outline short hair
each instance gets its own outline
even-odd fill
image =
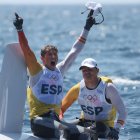
[[[41,56],[44,57],[47,51],[54,50],[58,53],[58,49],[53,45],[48,45],[44,47],[41,49]]]

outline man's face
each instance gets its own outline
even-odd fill
[[[50,51],[49,49],[43,57],[41,57],[43,63],[48,69],[53,70],[55,69],[58,61],[58,55],[56,50],[52,49],[50,49]]]
[[[82,73],[84,80],[88,81],[91,80],[95,80],[93,79],[97,78],[98,72],[99,70],[96,68],[89,68],[85,66],[83,67],[82,67],[81,71],[82,69]]]

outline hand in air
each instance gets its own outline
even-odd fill
[[[19,16],[16,12],[15,14],[15,18],[13,22],[13,23],[15,27],[18,31],[21,30],[22,30],[23,20],[20,16],[19,18]]]
[[[87,17],[85,26],[84,27],[85,29],[89,31],[90,29],[93,25],[94,24],[96,23],[95,18],[92,17],[93,13],[93,9],[92,11],[91,9]]]

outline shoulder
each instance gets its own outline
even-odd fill
[[[38,74],[39,72],[40,74],[40,70],[41,72],[44,68],[43,65],[38,62],[33,66],[35,67],[29,67],[29,72],[31,76],[34,76]]]
[[[76,92],[79,93],[80,87],[80,83],[78,83],[72,87],[71,90]]]
[[[65,102],[66,101],[70,102],[68,101],[74,101],[78,98],[80,86],[79,82],[78,84],[77,84],[70,88],[70,89],[67,93],[63,100]]]
[[[107,83],[113,83],[112,79],[109,79],[111,78],[104,76],[99,77],[102,78],[100,79]]]
[[[110,98],[110,97],[115,95],[115,97],[118,93],[118,91],[112,80],[108,77],[104,76],[100,77],[103,81],[107,83],[106,88],[106,97],[109,98]]]
[[[106,93],[107,97],[112,98],[110,97],[115,97],[119,95],[119,92],[115,85],[112,83],[108,83],[106,87]]]

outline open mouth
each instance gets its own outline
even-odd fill
[[[52,66],[55,66],[56,63],[53,61],[51,63]]]

